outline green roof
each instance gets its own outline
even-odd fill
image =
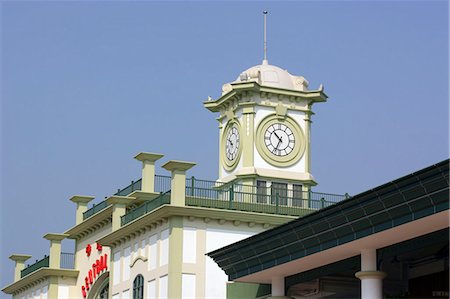
[[[245,276],[337,246],[437,213],[449,209],[449,159],[441,162],[370,190],[313,213],[244,240],[214,251],[207,254],[224,270],[231,280]]]

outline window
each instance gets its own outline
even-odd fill
[[[293,185],[293,194],[292,205],[295,206],[302,207],[303,205],[303,198],[302,189],[302,185],[294,184]]]
[[[109,296],[109,283],[107,283],[101,290],[99,294],[98,299],[107,299],[109,298],[108,294]]]
[[[272,182],[271,187],[271,203],[277,205],[287,205],[287,184],[285,183],[280,183]]]
[[[266,189],[267,191],[266,185],[266,181],[257,180],[257,203],[267,203],[267,194]]]
[[[138,275],[137,275],[133,282],[133,299],[143,299],[144,280],[143,276],[140,274]]]

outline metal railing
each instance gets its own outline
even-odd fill
[[[34,272],[44,267],[49,267],[49,265],[50,257],[46,255],[41,260],[37,260],[34,264],[29,265],[21,271],[21,278],[25,277],[25,276]],[[75,254],[73,253],[68,253],[62,252],[60,255],[60,268],[63,269],[74,269],[75,259]]]
[[[89,209],[83,213],[83,220],[84,220],[99,212],[107,207],[108,205],[106,201],[106,200],[103,201],[97,204],[95,204]]]
[[[195,206],[255,212],[284,215],[301,216],[311,212],[334,204],[346,198],[342,195],[312,192],[313,191],[303,191],[284,189],[257,188],[253,186],[241,185],[236,184],[228,186],[224,185],[207,188],[198,187],[194,184],[190,186],[186,186],[186,205]],[[205,187],[205,182],[201,182],[200,185]]]
[[[171,176],[155,175],[154,183],[155,182],[154,188],[154,192],[161,193],[166,192],[170,190],[171,182]],[[142,179],[136,181],[132,181],[129,185],[122,189],[118,189],[118,191],[113,195],[122,196],[127,196],[133,192],[138,191],[142,189]],[[109,206],[105,200],[97,204],[95,204],[89,209],[83,213],[83,221],[95,214],[101,211]]]
[[[301,185],[290,184],[291,188],[285,183],[273,183],[272,186],[258,186],[239,184],[225,183],[214,181],[197,179],[193,176],[186,179],[186,205],[267,213],[274,214],[300,216],[313,211],[324,208],[349,197],[348,195],[342,195],[307,191],[303,191]],[[163,204],[170,204],[171,176],[155,175],[154,184],[155,191],[163,195],[132,210],[122,217],[122,226]],[[142,179],[130,182],[132,183],[126,187],[118,190],[114,195],[126,196],[142,188]],[[109,205],[103,201],[83,213],[83,220],[84,220],[104,209]]]
[[[35,260],[37,261],[33,264],[28,266],[22,270],[21,271],[21,278],[22,278],[31,273],[34,272],[43,267],[49,267],[49,256],[45,255],[43,259],[39,260]]]
[[[165,192],[169,190],[170,190],[171,184],[171,176],[155,175],[154,182],[154,192],[160,193],[161,192]],[[142,190],[142,179],[140,179],[136,181],[131,181],[130,185],[122,189],[118,189],[118,190],[114,195],[122,196],[126,196],[130,194],[135,191],[139,191]]]
[[[164,193],[170,190],[171,188],[171,178],[170,176],[156,175],[155,174],[154,185],[154,191],[160,193]]]
[[[65,269],[74,269],[75,261],[75,254],[73,253],[68,253],[62,252],[60,256],[61,256],[60,263],[60,268]]]
[[[131,210],[127,213],[125,215],[121,216],[121,226],[125,225],[134,220],[144,215],[161,206],[165,204],[170,204],[170,191],[166,191],[168,192],[162,193],[159,196],[152,200],[145,203],[138,207]]]

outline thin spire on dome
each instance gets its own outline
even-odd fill
[[[264,19],[264,54],[263,65],[267,65],[268,64],[267,55],[267,31],[266,27],[267,21],[267,17],[268,11],[263,11]]]

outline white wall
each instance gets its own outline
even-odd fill
[[[222,299],[226,298],[226,283],[228,278],[224,271],[209,257],[206,257],[205,286],[205,298],[212,299]],[[255,234],[251,232],[243,232],[208,228],[206,231],[206,252],[210,252],[230,244],[241,240],[253,235]]]
[[[15,299],[26,299],[30,298],[35,299],[49,299],[48,296],[48,282],[46,281],[41,283],[37,285],[30,288],[23,292],[22,292],[12,297]]]

